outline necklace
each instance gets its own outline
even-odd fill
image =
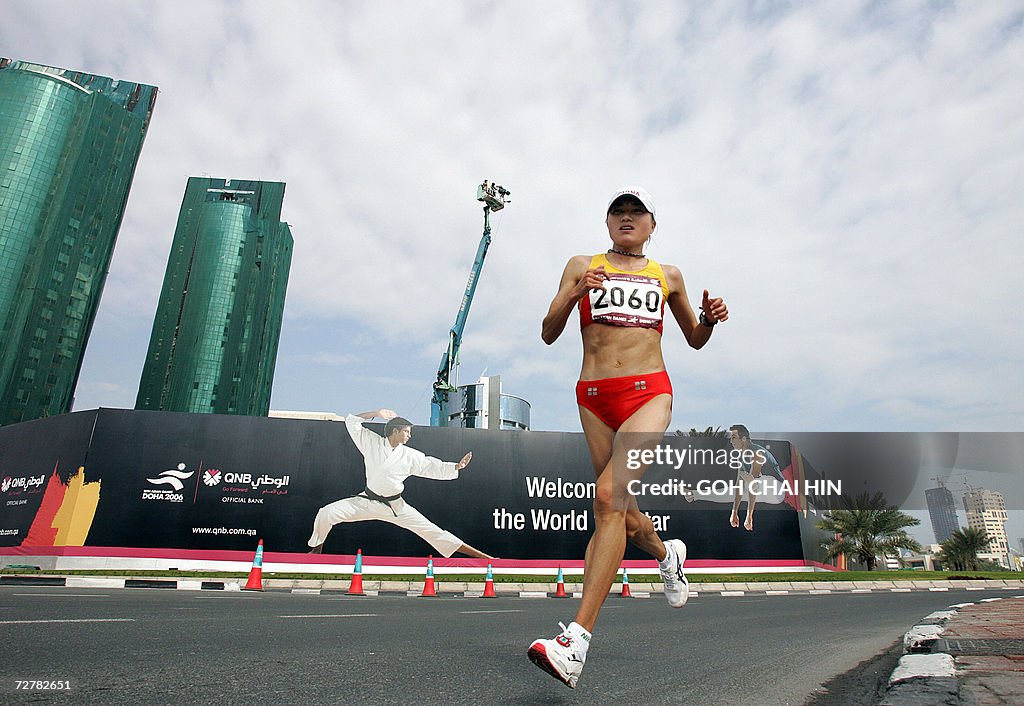
[[[607,252],[629,257],[640,258],[646,257],[643,253],[633,253],[620,250],[613,248],[609,248]]]

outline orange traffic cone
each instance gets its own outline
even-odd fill
[[[435,588],[432,559],[432,555],[429,555],[425,578],[425,582],[421,597],[432,597],[437,595]]]
[[[627,570],[623,567],[623,577],[621,593],[621,597],[631,597],[631,593],[629,583],[629,579]]]
[[[564,598],[568,597],[566,593],[563,572],[560,565],[558,568],[556,592],[554,597],[559,598]]]
[[[482,597],[496,597],[494,586],[492,569],[492,565],[489,563],[487,567],[487,571],[485,579],[485,585]]]
[[[351,579],[351,583],[346,595],[366,596],[363,590],[362,573],[362,556],[360,547],[357,551],[355,563]]]
[[[249,575],[247,583],[242,590],[250,590],[263,591],[262,578],[263,540],[260,538]]]

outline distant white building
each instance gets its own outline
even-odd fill
[[[531,406],[525,399],[503,393],[500,376],[481,376],[476,383],[459,386],[456,400],[449,411],[449,426],[461,428],[479,428],[497,430],[529,430]]]
[[[986,552],[979,552],[979,557],[995,561],[1010,569],[1009,546],[1006,530],[1007,512],[1004,496],[1000,493],[986,489],[969,487],[964,496],[964,504],[967,515],[968,527],[983,530],[991,538]]]
[[[328,421],[344,421],[345,417],[332,412],[293,411],[279,410],[270,410],[268,417],[275,418]]]
[[[923,545],[921,553],[904,550],[901,553],[902,562],[905,568],[916,569],[921,569],[929,571],[938,570],[935,559],[937,555],[941,552],[941,545],[937,544]]]

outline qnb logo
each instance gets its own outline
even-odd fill
[[[167,470],[159,474],[158,478],[147,478],[148,482],[155,485],[168,485],[175,491],[181,491],[184,486],[182,481],[192,477],[195,471],[185,471],[186,465],[183,463],[178,463],[177,470],[171,469]]]
[[[0,483],[0,491],[5,493],[11,490],[19,490],[28,491],[34,488],[40,488],[43,484],[46,477],[44,474],[39,476],[25,477],[14,478],[10,476],[5,476]]]
[[[215,486],[221,483],[222,478],[221,471],[217,469],[207,469],[204,473],[202,478],[205,485],[210,486]]]

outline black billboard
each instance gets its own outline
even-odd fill
[[[64,508],[63,514],[74,517],[81,541],[72,543],[88,546],[252,551],[257,537],[272,552],[307,552],[313,520],[320,507],[365,489],[364,462],[342,422],[104,409],[0,428],[0,473],[8,477],[17,466],[29,474],[52,473],[55,462],[64,472],[57,479],[64,489],[84,498],[85,507]],[[439,459],[455,461],[471,450],[474,459],[453,481],[410,477],[403,498],[439,526],[490,555],[506,559],[581,559],[593,529],[594,475],[583,434],[416,427],[411,446]],[[800,501],[759,507],[756,532],[729,527],[728,500],[690,502],[684,495],[651,491],[651,486],[678,487],[678,482],[728,481],[736,475],[731,465],[678,463],[678,455],[668,463],[651,465],[638,501],[663,537],[684,537],[692,560],[804,560],[797,514]],[[378,521],[336,524],[325,542],[324,553],[420,556],[437,552],[412,532]],[[41,505],[1,506],[0,529],[19,530],[0,537],[0,546],[30,546],[25,534]],[[665,449],[725,449],[728,441],[666,436]],[[787,443],[772,442],[781,465],[792,468]],[[626,559],[648,558],[630,547]],[[379,433],[383,425],[370,423],[365,426]],[[76,480],[70,476],[84,466]]]

